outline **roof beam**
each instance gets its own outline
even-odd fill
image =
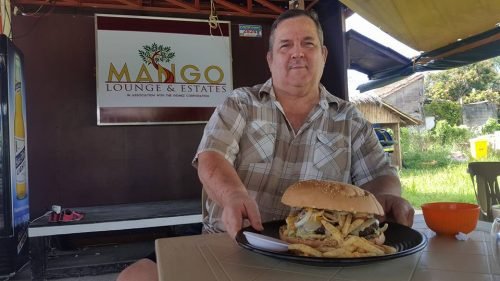
[[[211,0],[106,0],[11,0],[14,6],[18,6],[24,10],[36,10],[40,7],[47,6],[47,7],[70,8],[79,8],[95,10],[95,12],[102,12],[102,10],[111,10],[112,14],[121,10],[166,13],[199,14],[207,15],[211,13]],[[227,16],[236,16],[256,18],[275,18],[286,9],[281,7],[283,3],[288,3],[288,0],[213,0],[219,7],[216,14]],[[310,9],[318,0],[304,0],[306,5],[306,9]],[[260,5],[256,6],[257,2]]]
[[[250,12],[249,11],[238,6],[225,0],[214,0],[216,3],[227,8],[246,15],[250,14]]]
[[[117,1],[124,4],[125,5],[131,5],[136,7],[140,7],[142,5],[139,3],[136,2],[138,1],[122,0],[115,0]]]
[[[174,5],[181,7],[190,11],[195,11],[196,9],[196,8],[185,2],[181,0],[164,0],[167,2]]]
[[[277,6],[266,0],[253,0],[256,2],[279,14],[285,11],[284,9],[278,6]]]

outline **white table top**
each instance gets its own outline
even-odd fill
[[[465,241],[457,241],[454,237],[436,236],[428,229],[421,215],[416,215],[413,228],[423,233],[429,238],[427,247],[422,251],[408,256],[380,262],[350,267],[318,267],[293,263],[261,255],[244,249],[239,246],[226,234],[216,234],[157,239],[156,244],[160,281],[179,280],[227,281],[231,280],[244,281],[282,280],[291,281],[313,280],[318,281],[428,281],[436,280],[443,281],[500,281],[500,268],[489,253],[487,245],[490,223],[478,222],[477,230],[469,234],[469,239]]]

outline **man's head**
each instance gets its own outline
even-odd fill
[[[291,9],[286,11],[276,18],[271,27],[271,32],[269,40],[269,47],[268,51],[272,51],[275,32],[278,25],[284,20],[296,17],[302,16],[309,17],[314,23],[316,27],[319,40],[320,40],[321,45],[324,45],[324,40],[323,31],[317,15],[313,10],[306,11],[299,9]]]
[[[326,47],[323,44],[323,34],[316,13],[302,10],[287,10],[276,19],[272,26],[267,57],[267,61],[272,75],[274,90],[281,89],[288,91],[303,91],[306,93],[317,88],[322,75],[327,53]]]

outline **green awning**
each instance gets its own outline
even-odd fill
[[[345,5],[376,26],[396,39],[414,49],[423,52],[420,56],[413,58],[411,62],[403,66],[383,67],[373,71],[369,77],[371,81],[358,87],[361,92],[386,85],[408,76],[416,72],[430,70],[441,70],[465,65],[498,56],[500,55],[500,0],[360,0],[339,0]]]
[[[500,0],[376,0],[339,0],[345,5],[355,12],[399,41],[418,51],[428,52],[492,29],[500,20]]]
[[[374,75],[375,77],[379,71],[387,69],[394,69],[406,66],[411,63],[411,59],[410,59],[387,47],[351,29],[346,32],[346,39],[348,46],[348,54],[349,68],[356,70],[365,74],[371,79]]]
[[[362,92],[387,85],[397,81],[417,72],[432,70],[443,70],[461,66],[498,56],[500,55],[500,24],[493,29],[432,51],[423,53],[404,66],[398,66],[390,68],[381,68],[375,73],[369,77],[370,81],[359,86],[357,89]]]

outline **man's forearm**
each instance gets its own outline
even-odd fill
[[[220,206],[224,206],[224,200],[231,198],[230,194],[237,193],[247,193],[246,189],[233,166],[221,155],[218,153],[209,151],[207,152],[203,152],[198,155],[198,174],[203,186],[209,197],[217,202]]]
[[[398,196],[401,196],[401,184],[399,178],[395,176],[389,175],[383,175],[385,176],[380,176],[371,181],[366,183],[361,186],[364,189],[369,191],[375,195],[382,194],[390,194]]]

